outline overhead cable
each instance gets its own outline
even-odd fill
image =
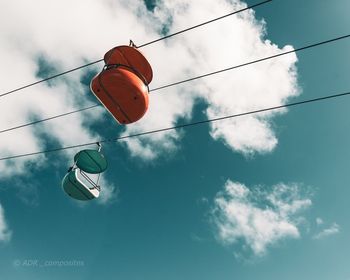
[[[280,105],[259,109],[251,111],[234,114],[195,122],[186,123],[170,127],[162,128],[123,136],[109,139],[105,139],[99,140],[92,142],[51,149],[40,151],[8,156],[0,158],[0,161],[15,159],[43,154],[56,152],[70,149],[84,147],[94,145],[97,143],[108,143],[115,142],[132,138],[141,137],[147,135],[169,131],[184,128],[194,127],[194,126],[216,122],[243,116],[255,114],[285,108],[291,107],[304,104],[342,97],[350,95],[350,91],[342,93],[326,96],[311,99]]]
[[[267,0],[241,9],[213,19],[191,27],[185,29],[165,36],[149,42],[137,46],[137,48],[141,48],[146,46],[172,37],[191,30],[211,23],[233,15],[243,12],[273,1],[274,0]],[[2,97],[19,91],[33,86],[50,80],[67,74],[93,65],[103,61],[103,59],[99,59],[88,63],[66,71],[48,77],[34,82],[14,89],[0,94],[0,97]]]
[[[288,51],[279,53],[274,55],[254,60],[227,68],[200,75],[195,77],[164,85],[150,90],[150,93],[181,84],[214,75],[224,72],[236,69],[257,63],[265,61],[293,53],[299,52],[308,49],[327,44],[333,42],[345,39],[350,37],[350,34],[312,44],[302,47]],[[87,107],[75,110],[65,113],[53,116],[36,121],[5,129],[1,130],[0,129],[0,133],[2,133],[14,130],[33,125],[54,119],[73,114],[101,106],[100,104],[94,104],[96,105],[91,105]]]

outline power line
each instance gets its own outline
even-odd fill
[[[70,149],[77,148],[94,145],[98,142],[101,143],[105,143],[116,142],[121,140],[139,137],[156,133],[164,132],[178,129],[183,128],[187,128],[199,125],[220,121],[248,115],[285,108],[304,104],[326,100],[331,99],[342,97],[350,95],[350,92],[346,92],[337,94],[310,99],[292,103],[260,109],[255,110],[221,117],[210,119],[189,123],[182,124],[170,127],[152,130],[139,133],[108,139],[101,140],[93,142],[76,145],[69,146],[51,149],[48,150],[16,155],[0,158],[0,161],[25,157],[31,156],[48,153],[56,152]]]
[[[0,133],[3,133],[19,129],[25,127],[37,124],[43,122],[51,120],[65,116],[80,112],[91,109],[97,107],[102,106],[99,104],[95,104],[88,107],[76,110],[61,114],[50,117],[43,119],[35,121],[17,126],[2,130],[0,130]]]
[[[236,11],[230,13],[213,19],[202,23],[185,29],[174,33],[143,44],[137,47],[141,48],[152,44],[172,37],[191,30],[211,23],[222,19],[231,16],[245,11],[262,5],[273,1],[271,0],[268,0],[261,2]],[[13,93],[33,86],[47,81],[67,74],[87,67],[98,63],[103,61],[103,59],[99,59],[99,60],[94,61],[80,66],[48,77],[26,85],[21,87],[16,88],[7,92],[1,93],[0,96],[1,97],[8,95]]]
[[[92,65],[103,61],[103,59],[100,59],[78,67],[68,70],[64,72],[59,73],[55,75],[37,81],[30,84],[24,85],[26,86],[19,87],[10,91],[0,94],[0,97],[2,97],[19,91],[33,86],[50,80],[67,74],[75,71]]]
[[[223,16],[210,20],[183,30],[179,31],[169,35],[163,37],[142,45],[138,46],[138,48],[140,48],[157,42],[180,34],[199,27],[203,26],[208,24],[225,18],[244,11],[257,7],[272,1],[273,0],[268,0],[253,5],[251,6],[247,6],[247,7],[237,11],[232,12]]]
[[[195,80],[214,75],[221,73],[239,68],[253,64],[268,60],[289,54],[298,52],[315,47],[333,42],[340,40],[345,39],[350,37],[350,34],[338,37],[324,41],[316,43],[302,47],[292,50],[284,52],[274,55],[259,59],[248,62],[234,66],[208,73],[201,75],[188,79],[173,83],[163,86],[158,87],[151,90],[149,91],[157,91],[166,88],[170,87],[184,83]]]
[[[169,84],[155,88],[151,89],[150,92],[154,92],[157,91],[184,83],[221,73],[250,65],[268,60],[289,54],[299,52],[308,49],[326,44],[340,40],[345,39],[350,37],[350,34],[346,35],[327,40],[312,44],[302,47],[289,51],[284,52],[274,55],[262,58],[248,62],[223,69],[208,73],[198,76],[180,81]],[[39,123],[47,121],[68,115],[69,115],[94,108],[100,106],[100,104],[96,104],[88,107],[50,117],[40,120],[25,124],[17,126],[2,130],[0,130],[0,134],[5,132],[14,130]]]

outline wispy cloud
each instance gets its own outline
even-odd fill
[[[6,242],[10,241],[12,233],[10,229],[9,229],[7,224],[5,218],[4,210],[1,204],[0,205],[0,242]]]
[[[340,231],[340,227],[337,223],[333,223],[332,225],[326,228],[325,228],[318,233],[313,236],[313,239],[322,239],[328,237],[332,235],[338,234]],[[322,222],[321,224],[323,224]]]
[[[322,218],[318,217],[317,219],[316,217],[316,224],[318,225],[322,225],[324,222]]]
[[[299,212],[311,206],[312,203],[309,197],[303,197],[299,186],[295,184],[290,185],[282,184],[275,185],[268,191],[258,187],[250,189],[242,184],[228,180],[225,185],[223,190],[216,195],[215,201],[215,205],[212,211],[212,220],[215,226],[217,237],[219,241],[225,245],[236,245],[243,244],[242,247],[247,249],[257,256],[262,256],[267,252],[267,248],[281,240],[287,238],[300,238],[299,223],[302,218]]]
[[[101,179],[100,184],[102,187],[99,199],[98,198],[98,203],[103,204],[110,204],[117,201],[118,199],[119,191],[120,191],[118,187],[114,184],[110,182],[107,180],[102,176]]]

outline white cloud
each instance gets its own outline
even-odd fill
[[[318,225],[322,225],[324,222],[322,218],[318,217],[316,219],[316,224]]]
[[[128,43],[131,38],[137,45],[159,38],[159,33],[166,24],[170,33],[203,21],[246,6],[238,0],[220,0],[216,1],[204,0],[200,2],[183,0],[159,1],[154,13],[147,11],[141,0],[116,0],[36,1],[15,0],[0,2],[0,59],[3,63],[0,72],[3,78],[0,87],[0,93],[39,79],[36,74],[39,70],[39,58],[43,59],[58,72],[101,58],[106,51],[115,45]],[[190,120],[195,102],[200,99],[208,105],[206,115],[210,118],[285,103],[289,98],[298,94],[295,65],[297,58],[291,55],[183,85],[153,93],[150,97],[150,109],[140,122],[126,127],[124,134],[135,133],[174,125],[179,119]],[[253,10],[243,13],[141,49],[153,65],[154,77],[151,88],[272,54],[285,50],[291,50],[290,45],[280,48],[265,39],[265,22],[256,20]],[[26,123],[34,117],[39,119],[80,108],[90,104],[86,97],[88,87],[82,85],[81,80],[86,71],[78,71],[54,80],[49,84],[41,84],[2,98],[0,104],[0,129]],[[65,145],[89,142],[102,137],[90,130],[89,125],[108,116],[102,109],[96,109],[49,122],[0,135],[0,155],[5,156],[47,149],[47,138]],[[270,112],[213,124],[209,127],[213,139],[221,140],[231,149],[247,154],[271,152],[278,142],[273,130],[272,119],[278,112]],[[153,160],[160,156],[177,150],[183,131],[172,131],[131,139],[123,142],[132,156]],[[0,162],[1,178],[29,173],[47,163],[44,155]],[[68,151],[64,154],[68,162],[72,153]],[[98,71],[101,65],[97,65],[88,69]]]
[[[6,222],[5,217],[4,210],[1,204],[0,205],[0,242],[8,242],[11,238],[12,233],[9,229]]]
[[[314,239],[322,239],[332,235],[334,235],[340,232],[340,227],[337,223],[333,223],[330,227],[323,229],[322,231],[318,233],[313,236]]]
[[[155,93],[151,97],[151,109],[143,120],[127,129],[126,133],[135,133],[145,130],[170,126],[174,125],[179,116],[184,116],[190,117],[190,113],[196,99],[200,99],[208,105],[206,113],[209,119],[231,114],[244,112],[271,106],[284,104],[288,98],[295,96],[299,93],[295,65],[297,57],[293,54],[288,56],[232,71],[187,84],[174,89],[168,89]],[[279,47],[265,39],[265,23],[257,21],[254,16],[254,12],[250,11],[173,38],[167,42],[165,48],[161,45],[154,46],[148,51],[149,57],[155,68],[155,77],[161,77],[154,82],[154,87],[170,82],[184,79],[274,54],[283,51],[292,50],[291,46]],[[271,152],[278,143],[271,124],[272,117],[286,112],[286,110],[280,110],[210,124],[210,135],[217,140],[221,140],[231,149],[247,155]],[[156,21],[163,23],[171,22],[169,27],[170,33],[222,14],[245,6],[241,1],[214,1],[206,0],[199,3],[180,0],[162,1],[155,10]],[[133,154],[152,159],[161,153],[159,147],[163,148],[168,151],[175,147],[179,139],[174,132],[171,137],[166,134],[147,136],[146,140],[135,139],[126,142]],[[158,84],[159,79],[163,82]]]
[[[266,253],[268,247],[285,238],[300,238],[300,232],[298,227],[301,219],[299,212],[311,206],[312,202],[308,197],[302,197],[300,187],[296,185],[279,184],[272,187],[270,191],[264,190],[261,188],[248,189],[245,185],[228,180],[224,186],[224,190],[218,193],[215,199],[215,205],[212,212],[212,220],[215,226],[218,240],[226,245],[238,244],[243,241],[243,248],[249,248],[255,255],[260,256]]]
[[[119,26],[118,22],[125,21],[132,25],[133,16],[128,19],[130,12],[124,12],[125,8],[120,3],[111,10],[112,1],[99,2],[93,1],[77,1],[73,3],[66,1],[51,2],[39,1],[32,3],[20,0],[14,1],[5,1],[0,3],[0,14],[1,18],[0,31],[1,36],[0,57],[3,62],[0,73],[3,78],[0,88],[0,92],[4,92],[33,81],[37,80],[36,73],[40,70],[38,58],[43,58],[50,67],[55,67],[57,72],[83,64],[88,60],[100,58],[105,50],[113,46],[114,40],[125,42],[127,32],[121,32],[120,28],[111,30],[110,25]],[[86,98],[87,87],[83,87],[80,80],[85,71],[80,71],[51,81],[50,84],[41,84],[7,96],[2,99],[0,105],[1,116],[0,121],[1,129],[25,123],[34,118],[39,119],[69,111],[86,106],[89,102]],[[47,140],[57,142],[64,146],[92,141],[100,137],[90,130],[88,126],[105,115],[101,109],[97,109],[55,120],[35,126],[1,134],[0,148],[1,156],[6,156],[47,149]],[[1,179],[11,178],[15,175],[27,175],[39,167],[43,168],[46,161],[45,155],[0,162]],[[72,158],[73,151],[57,154],[58,158],[63,154],[68,165]],[[121,14],[115,20],[112,11]],[[100,201],[107,201],[111,195],[107,195]],[[103,28],[109,32],[100,32]]]
[[[118,199],[119,189],[116,185],[108,181],[102,176],[100,182],[101,190],[99,199],[96,201],[101,204],[109,204],[114,202]]]

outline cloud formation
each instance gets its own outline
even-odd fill
[[[6,222],[5,217],[4,210],[1,204],[0,205],[0,242],[6,242],[10,241],[12,233],[9,229]]]
[[[324,222],[322,218],[318,217],[317,219],[316,217],[316,224],[318,225],[322,225]]]
[[[206,116],[212,118],[259,109],[271,106],[284,104],[288,99],[299,94],[297,82],[296,64],[297,60],[296,55],[287,56],[257,64],[186,84],[174,89],[168,89],[155,93],[151,96],[152,107],[144,119],[133,126],[128,126],[127,133],[134,133],[153,128],[172,126],[180,116],[189,117],[196,100],[200,100],[207,105]],[[254,12],[248,11],[171,39],[159,53],[159,46],[153,46],[158,51],[155,57],[150,50],[150,59],[162,78],[163,84],[210,72],[293,49],[291,46],[279,47],[266,39],[265,22],[256,20]],[[278,142],[272,127],[272,121],[275,116],[286,112],[286,109],[257,115],[246,116],[232,120],[218,122],[210,124],[210,135],[216,140],[220,140],[229,148],[247,155],[270,152],[274,149]],[[179,0],[160,1],[153,15],[155,20],[166,26],[170,33],[233,10],[237,10],[246,6],[242,1],[214,1],[206,0],[199,3]],[[143,156],[141,147],[147,150],[146,157],[152,158],[160,152],[156,147],[164,145],[167,150],[176,145],[178,139],[174,133],[170,137],[166,135],[155,135],[147,137],[146,140],[135,139],[127,142],[129,147],[135,154]],[[155,86],[159,85],[157,79]]]
[[[119,192],[119,188],[114,184],[105,179],[105,178],[103,175],[101,178],[100,184],[102,187],[99,199],[97,200],[99,204],[109,204],[114,202],[117,201]]]
[[[332,235],[338,234],[340,231],[340,226],[336,223],[334,223],[330,225],[330,226],[323,229],[319,232],[313,236],[313,239],[322,239],[328,237]],[[319,223],[319,218],[318,217],[316,221],[318,225],[322,225],[323,224],[323,220],[322,223]]]
[[[212,220],[215,226],[217,237],[219,241],[225,245],[242,245],[243,249],[250,251],[257,256],[261,256],[266,253],[268,247],[286,238],[300,238],[299,224],[303,217],[299,213],[312,205],[310,198],[301,196],[300,186],[293,184],[294,185],[279,184],[272,187],[269,191],[258,188],[250,189],[242,184],[228,180],[225,185],[223,190],[217,194],[214,201],[215,203],[212,213]]]
[[[127,44],[131,38],[138,45],[160,37],[163,32],[171,33],[231,11],[246,7],[245,3],[238,0],[204,0],[200,2],[180,0],[158,1],[154,11],[148,11],[141,0],[101,0],[51,1],[39,0],[34,3],[22,0],[0,2],[0,37],[1,41],[0,56],[2,63],[0,74],[4,78],[0,86],[0,91],[4,92],[34,81],[43,76],[66,70],[101,58],[105,52],[116,45]],[[172,126],[180,120],[189,122],[196,102],[204,102],[207,106],[204,114],[210,118],[257,109],[263,107],[282,104],[298,94],[296,67],[297,57],[292,54],[284,57],[153,93],[150,97],[150,109],[141,121],[125,128],[122,135]],[[256,20],[253,10],[243,13],[141,49],[154,67],[154,78],[151,88],[291,49],[291,46],[279,47],[266,39],[265,22]],[[99,71],[101,64],[12,94],[3,98],[0,103],[0,129],[22,124],[32,120],[44,118],[87,106],[93,99],[83,79],[89,71]],[[49,143],[56,143],[63,146],[90,142],[103,137],[89,127],[110,117],[102,108],[89,111],[14,131],[0,134],[0,157],[47,149]],[[278,142],[272,127],[274,116],[287,112],[281,110],[210,124],[210,135],[216,140],[222,141],[228,148],[246,155],[271,152]],[[162,155],[176,150],[185,131],[173,131],[131,139],[122,143],[130,151],[130,155],[147,160],[153,160]],[[8,178],[14,175],[25,175],[43,167],[46,162],[45,155],[0,162],[1,178]],[[73,154],[72,150],[61,154],[68,160]]]

